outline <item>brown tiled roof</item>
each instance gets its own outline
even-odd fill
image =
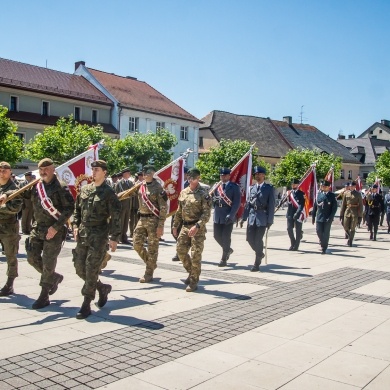
[[[12,121],[19,122],[34,123],[41,124],[45,126],[50,126],[55,125],[59,118],[58,116],[45,116],[35,113],[27,112],[23,112],[19,111],[19,112],[10,111],[6,114]],[[111,124],[99,123],[103,128],[103,132],[107,133],[119,135],[119,131],[113,126]],[[86,124],[90,126],[95,124],[89,121],[82,120],[77,122],[81,124]]]
[[[109,105],[114,104],[107,97],[83,77],[32,65],[0,58],[0,85],[13,88],[38,92],[80,100]]]
[[[118,100],[120,104],[124,107],[157,114],[184,119],[195,122],[201,123],[201,121],[170,100],[145,82],[133,78],[129,78],[112,74],[89,68],[88,70],[98,81],[102,85]]]

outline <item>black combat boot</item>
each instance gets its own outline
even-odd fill
[[[37,300],[33,303],[32,308],[35,309],[40,309],[50,305],[49,295],[49,291],[47,288],[43,287],[42,288],[40,295]]]
[[[86,297],[84,297],[84,301],[79,311],[76,316],[77,319],[84,319],[88,317],[91,313],[91,306],[90,308],[91,299]]]
[[[97,289],[99,294],[99,299],[97,303],[97,305],[100,309],[101,308],[106,304],[108,299],[108,295],[111,291],[112,290],[112,286],[108,284],[103,284],[102,282],[98,281],[97,285]]]
[[[262,258],[266,256],[263,254],[259,256],[257,255],[256,254],[255,262],[250,271],[252,272],[256,272],[260,271],[260,267],[261,261]]]
[[[0,296],[8,296],[14,294],[13,283],[15,278],[12,278],[8,277],[7,281],[3,288],[0,291]]]
[[[49,295],[53,295],[57,290],[58,289],[58,285],[63,281],[63,275],[57,273],[56,272],[54,276],[55,280],[53,285],[49,291]]]

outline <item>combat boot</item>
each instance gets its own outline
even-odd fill
[[[148,283],[153,281],[153,275],[150,275],[146,274],[138,280],[140,281],[138,282],[143,283]]]
[[[43,287],[42,288],[40,295],[37,300],[33,303],[32,308],[36,310],[39,309],[43,308],[49,305],[50,305],[49,294],[49,292],[47,288]]]
[[[91,315],[91,308],[90,306],[91,300],[90,298],[84,297],[84,301],[79,311],[76,316],[77,319],[84,319]]]
[[[196,282],[192,281],[190,281],[190,283],[186,288],[186,292],[192,292],[196,291],[198,287]]]
[[[218,265],[218,267],[226,267],[227,265],[227,260],[223,258]]]
[[[57,290],[58,289],[58,285],[63,281],[63,275],[56,273],[55,272],[54,278],[55,276],[55,280],[53,285],[49,291],[49,295],[53,295]]]
[[[191,284],[190,283],[190,276],[189,276],[185,279],[184,283],[187,285]]]
[[[14,280],[14,278],[12,278],[8,277],[7,281],[3,288],[0,291],[0,296],[8,296],[14,294],[13,284]]]
[[[174,257],[172,257],[172,261],[180,261],[180,260],[177,254],[176,253]]]
[[[106,304],[108,299],[108,295],[111,291],[112,290],[112,286],[108,284],[104,284],[99,281],[98,280],[97,288],[99,295],[99,299],[97,303],[97,305],[100,309],[101,308]]]

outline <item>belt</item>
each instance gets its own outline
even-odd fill
[[[92,222],[82,222],[82,224],[86,227],[92,227],[103,226],[107,226],[108,224],[105,220],[104,222],[102,221],[94,221],[96,222],[90,221]]]
[[[4,219],[0,219],[0,224],[5,224],[12,223],[16,222],[17,218],[16,220],[16,215],[10,218]]]
[[[348,204],[347,207],[359,207],[359,205],[353,204]]]
[[[195,220],[197,221],[183,221],[183,225],[186,226],[194,225],[199,221]]]
[[[155,217],[155,215],[153,214],[144,214],[140,213],[140,215],[139,213],[140,217],[146,218]]]
[[[218,207],[232,207],[227,204],[217,204]]]

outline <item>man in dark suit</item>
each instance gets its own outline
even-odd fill
[[[302,237],[302,223],[304,222],[300,219],[304,206],[304,192],[300,191],[298,188],[300,181],[297,179],[292,179],[292,189],[288,197],[288,207],[286,216],[287,220],[287,231],[291,242],[290,251],[297,251]],[[294,227],[296,232],[294,237]]]
[[[317,198],[314,204],[312,214],[312,221],[313,225],[316,221],[316,229],[318,237],[319,238],[322,252],[322,254],[326,254],[327,249],[329,240],[331,225],[337,210],[337,201],[334,193],[330,192],[330,182],[325,180],[322,183],[322,187],[323,191],[317,195]]]
[[[231,236],[236,215],[240,207],[241,199],[241,194],[239,186],[237,184],[230,181],[230,176],[231,170],[228,168],[220,168],[220,178],[221,184],[214,190],[213,197],[214,208],[215,207],[213,220],[214,224],[214,238],[221,247],[223,251],[221,260],[218,266],[221,267],[227,266],[227,261],[233,252],[231,245]]]
[[[121,236],[120,241],[124,244],[130,244],[129,240],[128,242],[127,232],[130,226],[129,226],[131,203],[131,198],[126,198],[128,199],[121,200]],[[122,179],[117,182],[115,186],[115,192],[118,194],[129,189],[135,184],[130,180],[131,172],[129,168],[125,168],[121,173]]]
[[[254,169],[254,176],[256,183],[251,186],[250,189],[249,199],[246,204],[243,217],[243,221],[248,220],[246,238],[250,246],[255,252],[255,262],[250,272],[260,271],[261,259],[265,256],[263,252],[263,238],[267,228],[268,230],[273,223],[274,219],[275,199],[273,186],[265,182],[266,169],[257,165]]]
[[[378,193],[378,185],[374,184],[371,189],[367,194],[366,199],[368,206],[367,221],[368,229],[370,232],[370,240],[376,241],[380,217],[381,212],[383,208],[383,199],[382,195]]]

